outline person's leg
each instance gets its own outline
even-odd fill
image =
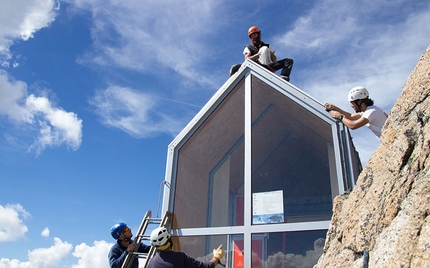
[[[232,66],[231,65],[230,72],[230,77],[234,74],[240,69],[241,65],[242,64],[236,64]]]
[[[259,50],[259,62],[264,65],[269,65],[271,62],[270,53],[270,49],[266,46],[262,46]]]
[[[289,81],[290,76],[292,68],[294,62],[293,59],[287,58],[285,59],[283,59],[269,65],[271,67],[275,70],[283,69],[282,70],[280,76],[286,80]]]

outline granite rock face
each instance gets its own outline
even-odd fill
[[[333,215],[327,235],[323,253],[318,262],[317,267],[363,267],[363,255],[365,251],[369,252],[368,268],[395,267],[430,267],[430,128],[430,46],[429,46],[410,75],[403,88],[402,93],[390,113],[382,132],[380,147],[374,153],[361,173],[354,189],[350,194],[336,197],[334,201]]]

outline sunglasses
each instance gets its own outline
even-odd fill
[[[125,227],[122,233],[125,233],[131,230],[129,227]]]

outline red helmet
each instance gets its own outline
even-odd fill
[[[254,33],[260,33],[260,31],[258,27],[256,26],[251,26],[248,31],[248,36],[249,36]]]

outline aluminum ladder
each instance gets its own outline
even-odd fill
[[[159,227],[168,227],[167,224],[170,217],[170,212],[167,210],[162,218],[152,218],[152,213],[149,209],[144,216],[140,226],[133,242],[136,246],[133,252],[129,252],[126,257],[124,262],[120,268],[130,268],[132,264],[136,257],[143,259],[145,259],[145,263],[144,268],[146,268],[149,263],[150,259],[155,255],[156,251],[155,247],[151,246],[150,251],[146,253],[137,252],[137,251],[142,240],[150,240],[150,236],[145,234],[147,228],[149,224],[158,224]]]

